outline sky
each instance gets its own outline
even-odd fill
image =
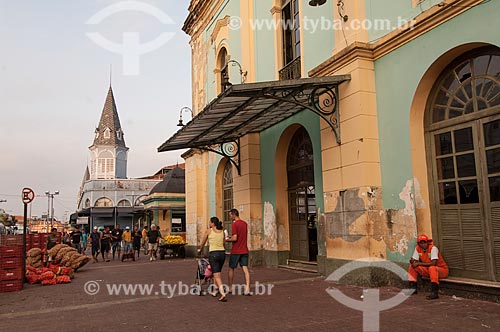
[[[180,29],[188,13],[189,0],[165,0],[117,1],[107,0],[0,0],[0,201],[0,208],[13,215],[23,215],[21,192],[24,187],[32,188],[36,196],[28,211],[30,216],[40,216],[48,211],[48,199],[44,192],[61,192],[54,199],[54,217],[64,220],[76,210],[77,196],[89,158],[89,146],[93,143],[94,131],[98,124],[108,89],[111,82],[126,144],[129,148],[128,159],[128,178],[152,175],[164,166],[184,162],[179,151],[158,153],[157,148],[176,132],[180,109],[185,106],[191,107],[191,53],[188,36]],[[138,36],[138,48],[143,54],[134,56],[133,47],[114,48],[108,45],[134,45],[130,36]],[[124,63],[125,54],[130,59],[138,59],[138,67],[132,61]],[[187,122],[191,116],[183,112],[183,119]],[[106,42],[96,43],[95,35]]]

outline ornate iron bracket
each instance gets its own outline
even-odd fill
[[[302,92],[295,95],[291,98],[286,98],[268,93],[264,94],[266,97],[287,103],[291,103],[300,106],[313,112],[326,121],[331,128],[335,135],[337,143],[341,145],[340,128],[340,118],[338,100],[338,87],[336,84],[333,88],[327,87],[320,87],[313,89],[308,96]]]
[[[207,147],[198,147],[197,149],[208,151],[218,154],[229,159],[229,160],[236,168],[239,176],[241,171],[240,162],[240,142],[239,138],[236,140]]]

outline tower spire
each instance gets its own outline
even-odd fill
[[[101,116],[98,126],[96,130],[96,135],[94,139],[94,145],[100,145],[117,146],[126,147],[116,105],[111,85],[108,90],[108,91]]]

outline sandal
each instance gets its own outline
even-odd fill
[[[218,301],[223,302],[227,302],[227,297],[225,296],[223,296],[219,298]]]

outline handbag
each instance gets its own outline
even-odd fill
[[[208,265],[205,269],[204,274],[204,278],[212,278],[213,276],[213,274],[212,269],[210,265]]]

